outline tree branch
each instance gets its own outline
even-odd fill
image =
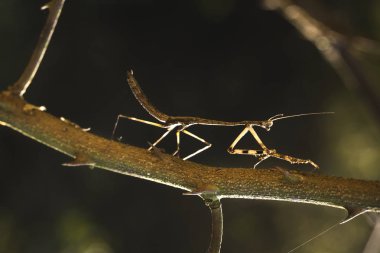
[[[297,30],[304,38],[313,43],[327,62],[333,67],[344,83],[347,88],[361,96],[374,113],[375,117],[379,120],[380,110],[380,99],[370,82],[364,73],[360,65],[351,52],[352,47],[355,47],[355,42],[350,41],[346,36],[335,31],[313,17],[305,10],[298,5],[294,4],[292,0],[263,0],[264,6],[271,10],[275,10],[281,13],[284,18],[297,29]]]
[[[31,83],[41,63],[46,51],[58,20],[64,4],[65,0],[53,0],[45,5],[41,8],[42,10],[49,9],[49,15],[46,22],[44,27],[40,35],[39,39],[31,57],[24,71],[17,81],[13,85],[9,87],[9,91],[16,95],[23,96],[27,89]]]
[[[59,119],[26,102],[21,97],[13,95],[10,91],[0,92],[0,124],[7,126],[58,151],[75,158],[69,165],[74,166],[87,165],[167,185],[188,191],[201,194],[210,190],[220,198],[236,198],[259,199],[299,202],[345,208],[348,212],[349,219],[365,211],[371,211],[380,212],[380,182],[348,179],[276,169],[260,170],[241,168],[223,168],[211,167],[187,161],[162,153],[157,150],[148,151],[140,148],[105,139],[82,130],[80,127],[66,120]]]
[[[208,250],[207,252],[210,253],[219,253],[221,248],[223,232],[223,217],[222,206],[220,202],[220,201],[216,195],[214,195],[210,198],[204,198],[205,200],[206,205],[209,207],[211,214],[212,221],[211,226],[211,238]]]

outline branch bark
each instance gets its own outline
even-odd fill
[[[209,192],[215,194],[220,198],[236,198],[259,199],[300,202],[344,208],[348,211],[348,219],[365,211],[371,211],[380,212],[380,181],[368,181],[303,173],[278,169],[259,170],[244,168],[227,168],[211,167],[180,159],[163,153],[155,149],[150,151],[103,138],[85,131],[75,124],[55,117],[28,103],[19,96],[15,95],[8,91],[3,91],[0,95],[0,124],[11,128],[56,150],[74,158],[72,162],[65,164],[73,166],[87,165],[171,186],[200,195]]]

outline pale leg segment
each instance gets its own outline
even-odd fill
[[[174,151],[172,155],[175,156],[179,153],[180,149],[180,134],[181,130],[177,130],[176,133],[176,140],[177,144],[175,152]]]
[[[188,135],[192,137],[205,144],[206,146],[185,157],[183,160],[186,160],[204,151],[212,146],[212,144],[208,142],[196,135],[186,130],[182,130],[183,133]]]
[[[157,123],[140,119],[133,117],[126,116],[121,114],[119,114],[115,123],[112,133],[111,139],[113,139],[116,131],[117,126],[121,118],[122,119],[127,119],[135,121],[146,124],[162,128],[167,128],[167,126]]]
[[[133,117],[131,117],[120,114],[118,116],[113,129],[111,139],[113,139],[116,131],[117,126],[121,118],[122,119],[127,119],[138,122],[150,125],[161,128],[164,128],[168,130],[162,134],[148,149],[149,151],[153,149],[157,145],[170,133],[177,127],[178,127],[178,124],[169,125],[169,126],[158,123],[140,119]],[[177,155],[180,150],[180,133],[182,132],[192,137],[205,144],[206,146],[183,158],[183,160],[186,160],[198,154],[211,147],[211,144],[206,141],[198,136],[186,130],[185,129],[189,126],[185,126],[176,131],[177,148],[173,155]]]
[[[145,120],[140,119],[123,115],[119,114],[121,115],[118,115],[117,120],[114,127],[112,134],[112,139],[113,139],[118,123],[121,118],[125,118],[130,120],[146,124],[161,128],[166,128],[167,130],[164,134],[153,143],[148,149],[148,150],[152,150],[153,146],[154,147],[166,137],[169,133],[175,129],[176,125],[166,126],[162,124]]]
[[[148,148],[149,151],[165,138],[170,132],[174,130],[176,126],[174,125],[172,126],[170,126],[166,132],[158,139]]]
[[[175,156],[179,153],[180,149],[180,133],[184,131],[185,129],[189,127],[189,125],[185,125],[185,126],[180,127],[182,128],[177,129],[176,134],[176,145],[177,143],[176,149],[174,153],[171,155]]]
[[[185,160],[186,160],[198,154],[211,147],[211,144],[206,141],[198,136],[186,130],[185,129],[189,126],[186,126],[181,128],[176,131],[176,135],[177,147],[175,151],[172,155],[174,156],[178,154],[180,150],[180,136],[181,132],[190,136],[205,144],[206,146],[192,153],[184,158],[182,159]],[[165,137],[165,136],[173,130],[176,126],[172,126],[174,127],[169,128],[167,132],[151,146],[149,150]]]

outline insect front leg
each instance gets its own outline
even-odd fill
[[[240,133],[230,146],[227,151],[231,154],[250,155],[257,157],[261,157],[265,155],[265,151],[268,150],[268,149],[261,140],[254,129],[253,129],[252,125],[246,125],[242,132]],[[235,147],[237,144],[248,132],[250,132],[258,143],[262,149],[263,150],[243,149],[236,149]]]
[[[146,124],[154,126],[161,128],[167,128],[166,126],[158,123],[144,120],[133,117],[127,116],[120,114],[119,114],[115,123],[112,133],[111,139],[114,139],[114,137],[118,124],[121,118],[122,119],[128,119],[134,121],[135,121]]]
[[[306,159],[302,159],[294,157],[287,155],[276,153],[275,153],[271,155],[273,157],[284,160],[292,164],[308,164],[312,165],[315,169],[319,169],[319,166],[317,164],[310,160]]]
[[[268,149],[266,146],[259,137],[255,130],[253,129],[253,125],[249,124],[250,125],[246,125],[242,132],[241,132],[228,149],[229,154],[250,155],[258,158],[260,160],[254,165],[254,169],[259,164],[277,152],[274,150]],[[251,134],[262,149],[263,150],[243,149],[236,149],[235,147],[236,145],[249,131]]]

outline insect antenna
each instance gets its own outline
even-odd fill
[[[274,121],[289,118],[301,117],[304,116],[317,115],[334,114],[334,112],[314,112],[312,113],[307,113],[291,115],[284,116],[284,114],[278,114],[268,119],[268,121]]]

